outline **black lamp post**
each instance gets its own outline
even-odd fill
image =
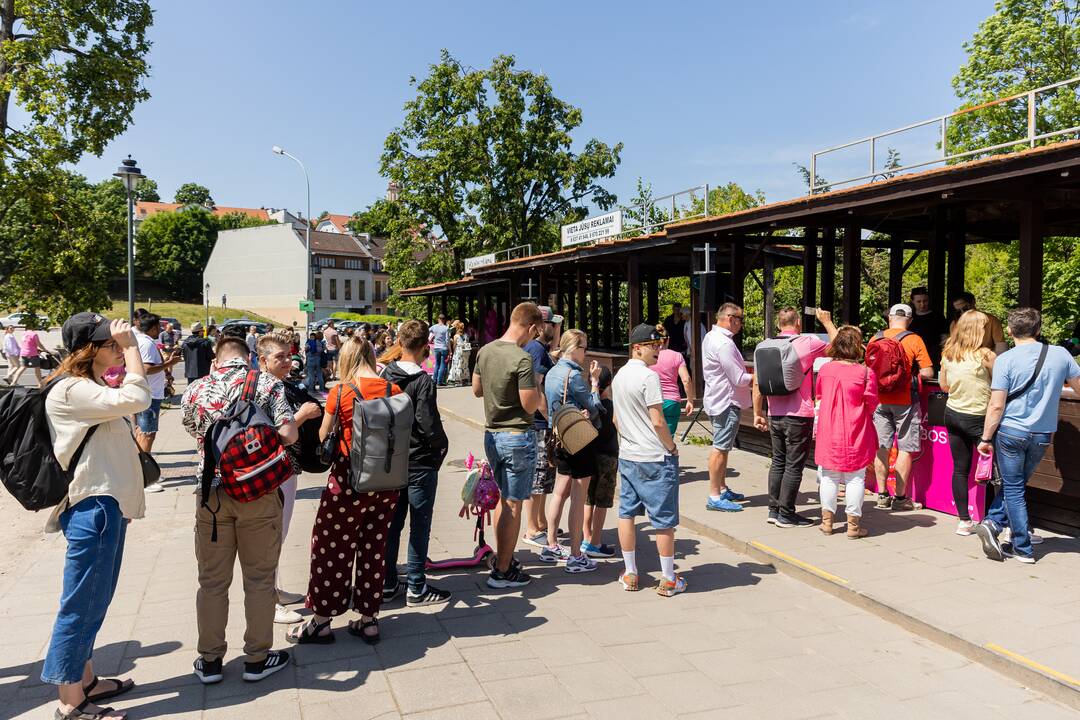
[[[145,176],[137,166],[136,162],[130,155],[124,160],[114,176],[120,178],[127,190],[128,216],[127,251],[128,275],[128,297],[129,321],[133,322],[135,309],[134,294],[134,259],[133,218],[134,212],[133,191]]]

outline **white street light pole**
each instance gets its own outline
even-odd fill
[[[300,166],[304,174],[307,193],[307,202],[305,224],[305,236],[306,256],[305,260],[306,270],[306,278],[305,301],[312,301],[312,278],[311,245],[310,233],[311,229],[310,182],[308,174],[304,165],[298,158],[292,155],[279,146],[274,145],[272,151],[276,154],[290,158]],[[306,313],[308,329],[312,321],[312,314],[310,310]]]

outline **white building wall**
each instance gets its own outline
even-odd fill
[[[227,296],[228,307],[249,310],[283,322],[295,320],[302,323],[305,315],[298,310],[298,303],[305,295],[305,253],[303,241],[292,226],[280,224],[218,232],[218,238],[203,274],[204,287],[209,282],[209,297],[212,304],[218,304],[223,293]]]

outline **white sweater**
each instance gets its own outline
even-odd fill
[[[74,472],[68,495],[54,510],[46,523],[45,532],[59,532],[59,516],[69,507],[91,496],[111,496],[116,500],[124,517],[131,519],[141,518],[146,514],[141,467],[135,442],[125,418],[148,408],[151,402],[150,390],[145,377],[128,373],[119,388],[111,388],[85,378],[70,378],[59,383],[50,391],[46,401],[46,413],[55,455],[61,466],[66,469],[78,446],[91,426],[99,426],[84,448]]]

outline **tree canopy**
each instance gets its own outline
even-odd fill
[[[583,217],[590,202],[605,210],[615,204],[615,197],[599,184],[600,179],[612,177],[619,162],[622,144],[609,145],[596,139],[586,140],[575,153],[571,133],[583,123],[581,110],[556,97],[547,76],[516,68],[513,56],[498,56],[486,70],[467,68],[445,51],[424,80],[411,79],[418,92],[405,106],[405,121],[387,137],[381,160],[381,173],[401,186],[400,200],[408,212],[443,235],[452,261],[446,274],[460,273],[465,257],[531,243],[535,252],[550,249],[557,241],[557,224],[564,219]]]
[[[197,297],[201,288],[202,273],[214,244],[218,228],[215,218],[209,211],[196,206],[171,213],[158,213],[147,218],[140,224],[136,245],[136,266],[138,271],[172,288],[180,300]]]
[[[192,182],[188,182],[181,185],[177,190],[174,197],[174,202],[186,205],[197,205],[203,207],[210,208],[214,208],[214,201],[208,188],[199,184]]]

